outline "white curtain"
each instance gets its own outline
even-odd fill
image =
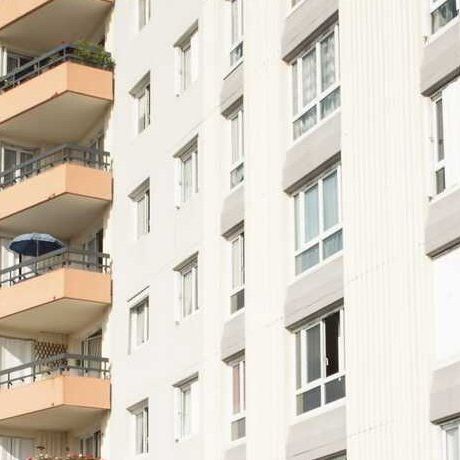
[[[3,370],[8,369],[28,363],[32,362],[33,352],[33,341],[0,337],[0,369]],[[30,374],[30,369],[23,369],[25,370],[17,371],[10,375],[12,379],[24,376],[25,375]],[[1,377],[0,383],[8,380],[6,375]],[[21,382],[15,382],[15,384],[19,384]]]
[[[34,455],[34,439],[25,438],[0,437],[0,460],[24,460]]]
[[[316,50],[314,49],[302,58],[302,77],[303,99],[303,106],[305,106],[313,100],[316,96],[317,83],[316,76]]]
[[[335,58],[335,34],[331,34],[321,42],[321,73],[322,77],[321,82],[322,91],[326,90],[330,86],[334,83],[336,79]]]

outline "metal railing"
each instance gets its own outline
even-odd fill
[[[111,169],[110,154],[107,152],[74,144],[65,144],[33,157],[33,158],[16,165],[12,168],[0,173],[0,190],[11,186],[28,178],[39,174],[58,165],[68,163],[79,164],[88,167],[107,171]]]
[[[110,371],[109,360],[106,358],[77,354],[64,353],[35,361],[0,371],[0,388],[6,387],[11,388],[16,383],[30,383],[50,377],[61,375],[74,375],[86,377],[95,377],[103,379],[110,379]]]
[[[110,273],[111,268],[110,263],[110,255],[103,253],[91,252],[74,249],[63,248],[38,257],[29,259],[13,266],[0,270],[0,288],[11,286],[16,284],[61,268],[73,268],[104,273]]]
[[[75,62],[98,68],[110,70],[114,67],[109,53],[96,46],[69,44],[64,44],[50,51],[15,69],[0,79],[0,92],[6,91],[14,87],[19,85],[25,81],[35,77],[48,70],[64,62]]]

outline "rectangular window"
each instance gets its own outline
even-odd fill
[[[230,187],[232,188],[244,181],[244,112],[242,106],[230,116],[231,136],[231,159],[230,182]]]
[[[198,193],[198,151],[197,142],[195,139],[185,151],[178,156],[178,161],[179,169],[178,173],[179,179],[179,203],[184,204],[192,198],[194,194]]]
[[[246,408],[245,369],[245,359],[243,355],[236,360],[228,364],[230,365],[231,371],[232,404],[231,405],[232,409],[231,418],[231,440],[234,441],[246,437],[246,421],[245,412]]]
[[[32,57],[19,54],[10,51],[6,51],[6,74],[10,73],[32,61],[33,59]]]
[[[343,244],[342,239],[340,166],[338,166],[323,175],[294,196],[295,216],[295,271],[297,275],[309,269],[342,250]]]
[[[100,458],[101,456],[101,443],[102,439],[101,431],[96,431],[95,433],[89,436],[83,437],[80,438],[80,455],[89,457]]]
[[[326,34],[304,53],[294,60],[292,64],[292,76],[293,136],[295,140],[309,130],[321,120],[333,113],[340,105],[339,60],[339,41],[338,24]]]
[[[150,125],[151,121],[151,90],[150,73],[148,73],[138,82],[130,92],[131,96],[134,98],[136,105],[137,128],[138,134],[142,132]]]
[[[460,421],[456,420],[442,426],[443,442],[443,460],[460,460],[460,437],[459,433],[460,425]]]
[[[447,24],[456,17],[458,16],[459,8],[459,0],[430,0],[431,24],[432,33],[435,33]]]
[[[179,94],[187,90],[190,85],[197,80],[199,64],[198,59],[198,29],[195,27],[177,42],[175,46],[178,59],[177,62],[177,68],[179,84],[178,83],[177,93]]]
[[[0,459],[10,460],[33,458],[35,449],[34,444],[35,444],[34,440],[35,439],[4,436],[0,436]]]
[[[131,307],[130,312],[130,350],[132,351],[143,344],[147,342],[149,337],[149,299],[148,297]]]
[[[230,0],[231,18],[231,38],[230,61],[231,66],[234,66],[238,63],[243,59],[243,45],[244,25],[243,0]]]
[[[230,240],[231,248],[231,294],[230,298],[231,304],[231,314],[244,308],[245,302],[245,295],[244,291],[245,279],[245,255],[244,232],[240,232]]]
[[[297,415],[307,412],[342,398],[345,396],[345,383],[343,309],[331,313],[299,330],[295,335],[296,351],[296,409]]]
[[[179,286],[179,301],[180,317],[183,319],[191,315],[199,309],[198,284],[198,260],[195,256],[191,262],[189,262],[178,270]]]
[[[198,377],[193,377],[182,383],[175,386],[176,396],[176,440],[179,441],[190,437],[198,432],[198,415],[199,410],[198,391]]]
[[[151,15],[151,1],[153,0],[138,0],[138,9],[139,25],[139,29],[141,29],[149,22]]]
[[[26,149],[4,145],[0,147],[0,186],[9,186],[28,177],[33,171],[33,165],[27,162],[33,158],[33,151]]]
[[[136,230],[138,238],[150,232],[150,183],[149,179],[147,179],[141,184],[129,195],[131,199],[135,205],[136,219]]]
[[[149,414],[148,401],[137,405],[136,407],[130,410],[133,418],[134,430],[134,451],[136,455],[148,453],[149,425]]]

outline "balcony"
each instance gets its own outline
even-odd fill
[[[45,331],[53,333],[70,334],[84,327],[97,319],[111,302],[111,280],[108,254],[86,252],[77,250],[61,249],[40,257],[34,258],[0,271],[0,326],[28,332],[36,332]]]
[[[52,48],[63,42],[70,42],[91,36],[97,28],[101,27],[113,4],[113,0],[2,0],[0,11],[0,42],[6,45],[12,45],[19,49],[28,49],[32,43],[36,50],[42,52]]]
[[[112,175],[110,171],[109,153],[72,144],[66,144],[34,157],[0,174],[0,234],[9,235],[30,232],[41,232],[50,233],[61,239],[66,240],[80,233],[95,221],[112,199]]]
[[[8,429],[35,430],[39,427],[41,431],[69,431],[76,428],[80,428],[93,422],[95,417],[101,416],[111,407],[110,396],[110,375],[108,359],[99,357],[68,354],[63,354],[36,361],[0,371],[0,428],[4,430]]]
[[[78,45],[64,45],[18,68],[0,79],[0,137],[36,144],[59,144],[67,142],[77,142],[99,123],[113,101],[113,63],[109,54],[97,47]]]

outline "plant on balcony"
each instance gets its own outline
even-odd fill
[[[114,68],[115,64],[114,60],[112,59],[111,54],[106,51],[103,46],[97,45],[93,43],[84,40],[80,40],[74,43],[76,47],[74,51],[74,56],[79,60],[85,63],[93,65],[104,69],[111,70]]]
[[[44,446],[37,447],[38,453],[36,457],[30,457],[25,460],[97,460],[96,458],[90,455],[86,455],[74,453],[70,453],[68,448],[66,448],[67,453],[63,456],[54,456],[47,453]]]

